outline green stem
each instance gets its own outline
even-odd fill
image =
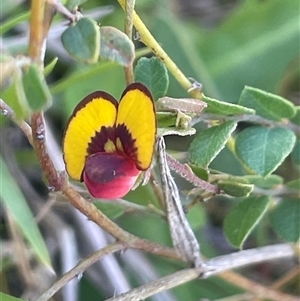
[[[125,33],[132,41],[133,16],[135,2],[135,0],[126,0],[125,9]],[[124,68],[126,83],[128,85],[134,81],[133,65],[131,63],[129,66],[125,66]]]
[[[200,89],[194,89],[194,85],[190,81],[182,72],[168,55],[158,43],[145,25],[135,11],[133,11],[133,23],[138,32],[140,36],[141,41],[153,51],[153,52],[165,65],[184,89],[189,92],[192,97],[195,98],[201,99],[202,94]],[[119,3],[124,10],[126,9],[126,0],[118,0]]]

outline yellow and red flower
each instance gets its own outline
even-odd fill
[[[64,134],[63,147],[64,159],[69,176],[75,180],[84,181],[91,195],[98,198],[114,199],[124,196],[132,187],[141,171],[147,170],[151,164],[154,148],[156,132],[156,120],[153,100],[150,92],[145,86],[139,83],[133,83],[125,89],[119,102],[111,95],[102,91],[97,91],[88,95],[76,106],[72,115],[69,120]]]

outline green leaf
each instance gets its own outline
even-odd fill
[[[100,32],[99,27],[95,21],[89,18],[81,18],[76,24],[71,26],[65,30],[61,37],[63,45],[70,55],[77,60],[87,63],[97,63],[100,49]]]
[[[232,245],[238,248],[242,248],[244,242],[254,228],[258,223],[263,216],[267,209],[271,199],[267,196],[252,196],[254,197],[249,197],[238,203],[226,217],[224,221],[224,230],[227,238]]]
[[[8,295],[0,291],[0,300],[3,301],[26,301],[23,299],[17,298],[10,295]]]
[[[195,174],[197,176],[203,180],[208,181],[209,174],[208,173],[207,169],[205,169],[191,163],[189,163],[189,167],[190,166],[192,170]]]
[[[176,124],[177,119],[177,115],[176,113],[168,112],[156,112],[156,116],[158,125],[158,127],[162,128],[164,127],[175,126]]]
[[[239,100],[239,104],[244,106],[255,110],[256,114],[261,116],[265,118],[277,121],[281,120],[283,118],[292,118],[295,114],[296,111],[294,105],[289,101],[279,96],[266,92],[262,90],[251,87],[246,86],[242,92]]]
[[[100,50],[100,54],[101,58],[113,61],[123,66],[128,66],[132,65],[133,61],[134,61],[135,55],[134,45],[127,35],[116,28],[108,26],[100,27],[101,37]]]
[[[296,106],[295,109],[296,110],[295,114],[291,120],[291,122],[299,126],[300,126],[300,106]]]
[[[219,181],[217,186],[227,194],[231,196],[238,197],[245,197],[247,196],[253,191],[254,185],[230,181],[226,180],[228,181]]]
[[[201,227],[205,225],[207,220],[206,216],[206,212],[204,206],[196,205],[198,206],[191,206],[193,207],[189,210],[188,211],[186,216],[192,229],[197,229],[197,230]]]
[[[235,151],[237,156],[246,167],[255,173],[262,176],[266,176],[273,172],[283,161],[289,154],[292,150],[296,139],[294,133],[288,129],[280,127],[268,128],[260,126],[252,126],[242,131],[237,135],[235,143]]]
[[[23,75],[22,79],[24,91],[29,105],[31,109],[35,111],[39,111],[49,106],[51,102],[52,97],[44,77],[36,63],[32,63]]]
[[[28,116],[30,110],[29,109],[25,93],[23,88],[21,71],[17,68],[14,73],[12,78],[12,82],[8,88],[2,93],[1,94],[2,99],[12,108],[15,114],[16,118],[16,120],[22,120]]]
[[[247,180],[247,182],[263,189],[269,189],[276,186],[281,185],[283,182],[283,178],[277,175],[273,174],[263,177],[256,175],[247,175],[242,177],[246,180]]]
[[[45,65],[44,71],[44,75],[45,77],[49,75],[51,73],[55,66],[58,60],[58,57],[54,57],[46,67]]]
[[[283,199],[272,211],[270,215],[270,220],[272,225],[274,229],[281,237],[290,242],[295,242],[299,241],[300,237],[300,199],[294,199]]]
[[[300,165],[300,140],[297,140],[293,150],[291,154],[291,156],[294,162],[298,165]]]
[[[152,93],[154,100],[156,100],[161,97],[165,95],[168,88],[169,83],[169,79],[168,72],[164,64],[156,57],[149,58],[143,58],[139,59],[137,64],[135,68],[135,81],[142,83],[147,86]]]
[[[189,160],[194,164],[203,168],[207,168],[210,163],[224,147],[227,141],[231,134],[235,130],[237,123],[233,121],[226,121],[220,125],[212,127],[199,133],[194,139],[190,145],[188,150],[189,154]]]
[[[251,114],[255,114],[255,110],[239,105],[224,102],[214,99],[207,97],[203,95],[203,96],[202,100],[208,104],[207,108],[205,109],[205,113],[208,113],[222,115],[226,116],[227,115],[232,115]]]
[[[125,213],[125,211],[121,206],[121,205],[111,202],[95,202],[95,206],[99,209],[108,217],[113,220],[121,216]]]
[[[300,178],[298,178],[293,180],[292,180],[286,183],[286,186],[289,188],[294,189],[298,191],[300,186]]]
[[[51,266],[50,258],[48,252],[47,248],[38,228],[33,216],[22,193],[14,179],[10,173],[2,157],[0,157],[1,179],[2,185],[0,191],[0,200],[10,212],[15,221],[20,228],[24,236],[28,241],[37,257],[39,258],[42,263],[48,266]]]

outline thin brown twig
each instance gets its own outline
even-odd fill
[[[152,282],[131,290],[128,292],[118,295],[120,296],[110,298],[105,301],[134,301],[143,300],[148,297],[158,293],[166,290],[180,285],[197,278],[201,272],[201,269],[186,269],[174,273],[170,275],[161,278]]]
[[[152,282],[131,290],[116,297],[105,300],[108,301],[134,301],[143,300],[145,298],[160,292],[180,285],[190,281],[198,278],[201,271],[194,269],[190,269],[188,270],[183,270],[159,279]],[[235,273],[235,283],[251,292],[253,295],[258,296],[262,299],[268,299],[276,301],[299,301],[299,299],[295,296],[288,295],[274,290],[269,289],[262,285],[256,282],[250,280],[240,275]],[[229,275],[226,273],[227,277]]]
[[[277,301],[295,301],[299,300],[295,297],[278,291],[273,288],[269,288],[263,285],[253,281],[241,275],[230,270],[234,268],[239,268],[248,265],[258,264],[262,262],[278,260],[285,258],[291,258],[295,255],[295,251],[291,245],[287,243],[279,244],[259,248],[246,250],[214,258],[207,261],[208,271],[202,276],[209,277],[218,274],[219,277],[228,282],[238,286],[253,294],[258,299],[264,298]]]
[[[201,188],[207,191],[211,192],[215,194],[220,193],[220,189],[216,186],[211,184],[210,183],[203,180],[196,176],[190,168],[190,167],[181,163],[169,155],[167,153],[167,160],[169,167],[182,177],[197,187]]]
[[[297,125],[287,120],[277,121],[273,121],[263,117],[256,115],[245,114],[236,116],[225,116],[205,113],[200,116],[192,120],[192,125],[198,123],[199,121],[208,120],[208,121],[215,120],[232,120],[238,122],[248,122],[269,126],[277,126],[284,127],[288,128],[293,131],[297,134],[300,134],[300,126]]]
[[[237,268],[243,266],[264,261],[277,260],[284,252],[286,259],[295,255],[293,249],[288,243],[264,247],[242,251],[232,254],[222,256],[208,260],[204,268],[196,269],[189,269],[180,271],[134,289],[126,293],[109,300],[139,300],[162,291],[179,285],[194,279],[198,278],[201,272],[203,278],[217,275],[223,279],[235,285],[239,284],[238,279],[242,279],[242,283],[241,287],[250,292],[255,296],[260,297],[267,297],[273,300],[292,301],[296,301],[295,297],[285,294],[264,286],[246,278],[239,274],[230,271],[224,272],[233,267]],[[96,261],[104,256],[126,248],[124,244],[120,242],[115,242],[102,249],[95,252],[80,262],[75,267],[65,274],[58,280],[44,293],[35,301],[40,301],[49,300],[42,298],[50,297],[65,285],[65,284],[76,276],[81,274]],[[129,299],[133,296],[137,299]],[[125,299],[117,299],[121,297]]]
[[[156,196],[162,210],[163,209],[164,211],[165,207],[165,203],[162,189],[160,185],[158,183],[157,177],[155,172],[152,168],[150,176],[150,181],[149,181],[154,193],[155,193]]]
[[[157,293],[174,287],[183,284],[199,277],[200,274],[205,278],[209,276],[216,275],[227,281],[244,289],[249,292],[254,296],[260,298],[268,299],[276,301],[298,301],[297,297],[290,295],[268,288],[237,273],[229,271],[225,272],[223,271],[232,268],[228,265],[229,261],[233,267],[243,266],[246,258],[249,265],[253,262],[257,263],[266,260],[272,260],[276,259],[284,253],[286,254],[286,257],[290,257],[294,255],[292,247],[288,244],[283,244],[243,251],[233,254],[221,256],[207,261],[206,269],[203,273],[203,268],[195,269],[186,269],[172,274],[136,288],[105,301],[136,301],[141,300]],[[253,261],[250,256],[243,256],[247,253],[257,259]],[[269,255],[264,258],[261,253]],[[274,253],[270,253],[273,249]]]
[[[108,218],[92,203],[87,201],[79,195],[77,191],[73,189],[70,185],[66,184],[62,189],[62,193],[68,198],[72,205],[102,228],[104,230],[123,243],[126,248],[134,248],[138,249],[154,254],[174,259],[181,260],[181,258],[174,249],[169,248],[138,237],[124,230],[117,225]]]
[[[71,12],[62,4],[60,0],[46,0],[47,4],[48,4],[54,8],[54,10],[58,12],[72,23],[76,22],[77,21],[82,17],[82,15],[79,11]]]
[[[229,271],[225,272],[224,272],[218,276],[227,281],[233,284],[250,292],[256,297],[260,299],[268,299],[276,301],[299,301],[299,298],[295,296],[289,295],[278,291],[267,287],[261,284],[249,279],[245,277],[240,274]]]
[[[60,191],[66,182],[66,172],[58,172],[55,167],[49,155],[47,146],[45,140],[46,136],[45,131],[45,125],[44,116],[42,112],[37,112],[32,114],[31,120],[33,143],[33,145],[36,152],[41,166],[49,183],[50,188],[56,191]]]
[[[296,267],[295,267],[289,271],[281,277],[270,286],[270,288],[275,289],[279,289],[281,288],[291,281],[297,277],[299,277],[300,273],[300,269],[299,265]]]
[[[110,244],[103,248],[93,253],[89,256],[83,260],[79,262],[76,266],[66,273],[41,295],[34,301],[47,301],[57,292],[71,280],[75,277],[79,277],[93,264],[100,259],[106,255],[112,254],[125,248],[121,243],[116,242],[111,244]]]

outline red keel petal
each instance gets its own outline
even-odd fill
[[[83,179],[90,193],[94,197],[99,198],[114,199],[122,197],[127,194],[134,184],[136,179],[140,172],[136,167],[134,162],[126,156],[112,153],[96,153],[96,154],[89,156],[86,161],[83,175]]]

